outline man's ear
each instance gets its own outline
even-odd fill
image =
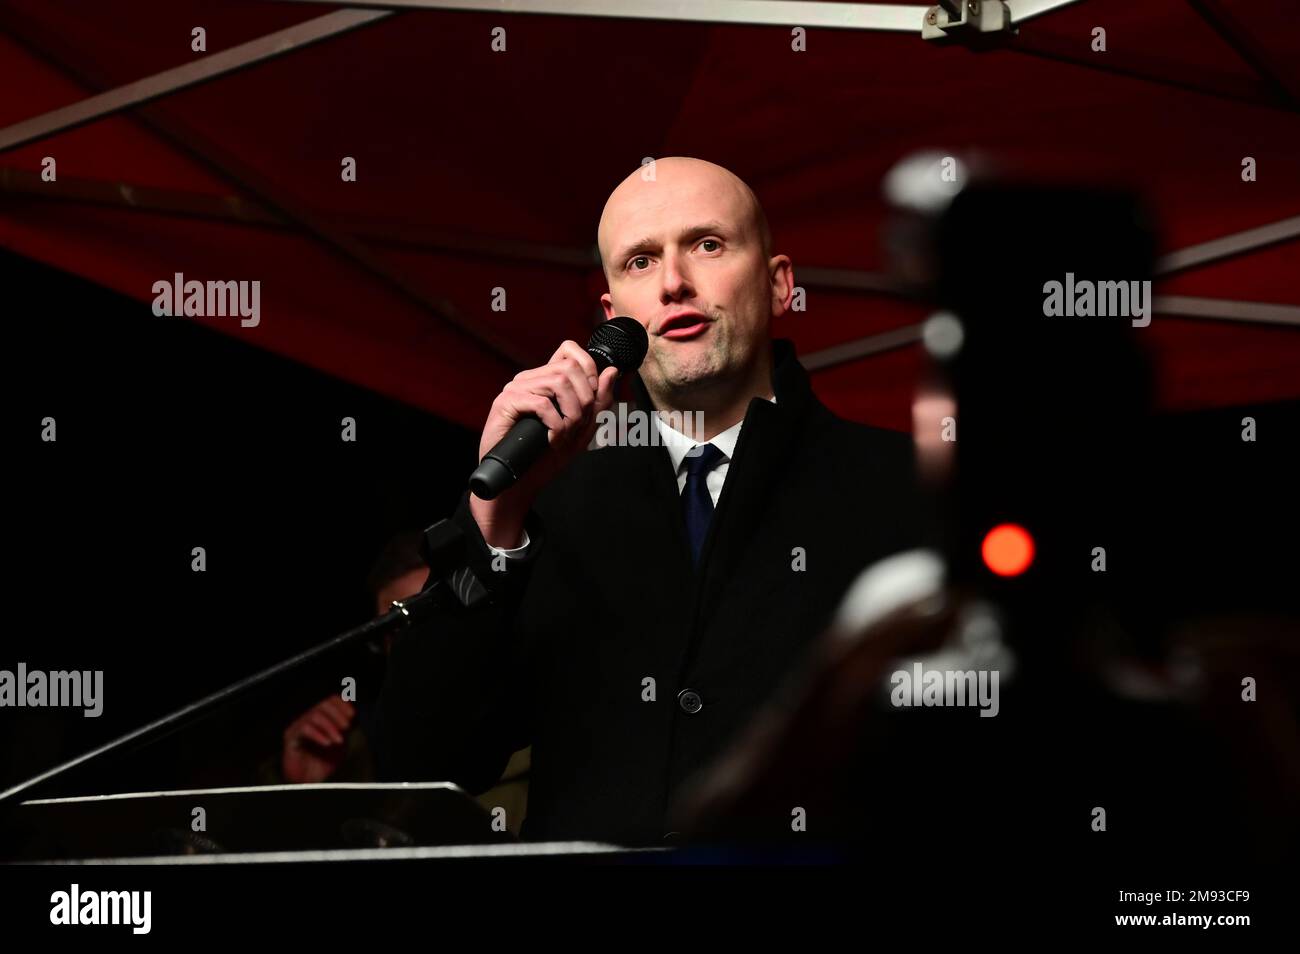
[[[601,295],[600,300],[605,314],[606,320],[612,319],[616,314],[612,304],[611,294],[607,292]]]
[[[793,298],[794,286],[792,263],[789,257],[784,255],[776,255],[769,261],[769,268],[771,275],[771,296],[772,318],[779,318],[789,309]]]

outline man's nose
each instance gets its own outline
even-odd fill
[[[664,303],[694,295],[686,263],[676,253],[664,255],[661,271],[662,281],[661,297]]]

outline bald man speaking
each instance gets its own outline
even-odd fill
[[[477,795],[495,783],[513,752],[532,745],[532,776],[523,837],[548,840],[594,839],[626,844],[659,844],[676,839],[668,824],[676,794],[726,746],[796,667],[863,566],[919,542],[910,442],[906,436],[842,421],[819,403],[789,341],[771,339],[771,321],[789,309],[795,285],[790,258],[774,253],[765,215],[749,186],[725,168],[697,159],[664,158],[629,175],[608,197],[597,231],[608,292],[600,297],[607,316],[633,315],[649,333],[649,353],[630,383],[636,405],[617,419],[646,424],[618,430],[609,446],[587,449],[614,404],[615,369],[600,371],[581,345],[565,340],[545,366],[520,372],[495,399],[482,432],[480,458],[525,414],[535,414],[549,429],[550,451],[510,489],[488,502],[467,493],[453,517],[470,541],[469,564],[454,581],[462,600],[396,641],[378,708],[376,757],[385,778],[451,780]],[[790,830],[791,814],[771,818],[774,833]]]

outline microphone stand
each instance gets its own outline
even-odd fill
[[[54,780],[113,754],[132,751],[201,720],[217,708],[279,676],[348,644],[380,636],[425,620],[444,598],[455,599],[446,581],[447,576],[462,565],[464,557],[464,534],[449,520],[442,520],[425,531],[423,551],[434,583],[416,595],[394,602],[387,613],[241,680],[12,787],[0,793],[0,809],[10,808],[22,796],[28,797]]]

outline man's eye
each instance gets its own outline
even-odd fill
[[[716,250],[716,248],[720,248],[720,244],[717,240],[707,239],[700,244],[704,251],[710,252]],[[714,246],[714,248],[710,248],[706,246]]]
[[[631,267],[636,270],[643,270],[643,267],[637,263],[645,263],[644,267],[648,267],[649,260],[647,256],[638,256],[630,260]]]

